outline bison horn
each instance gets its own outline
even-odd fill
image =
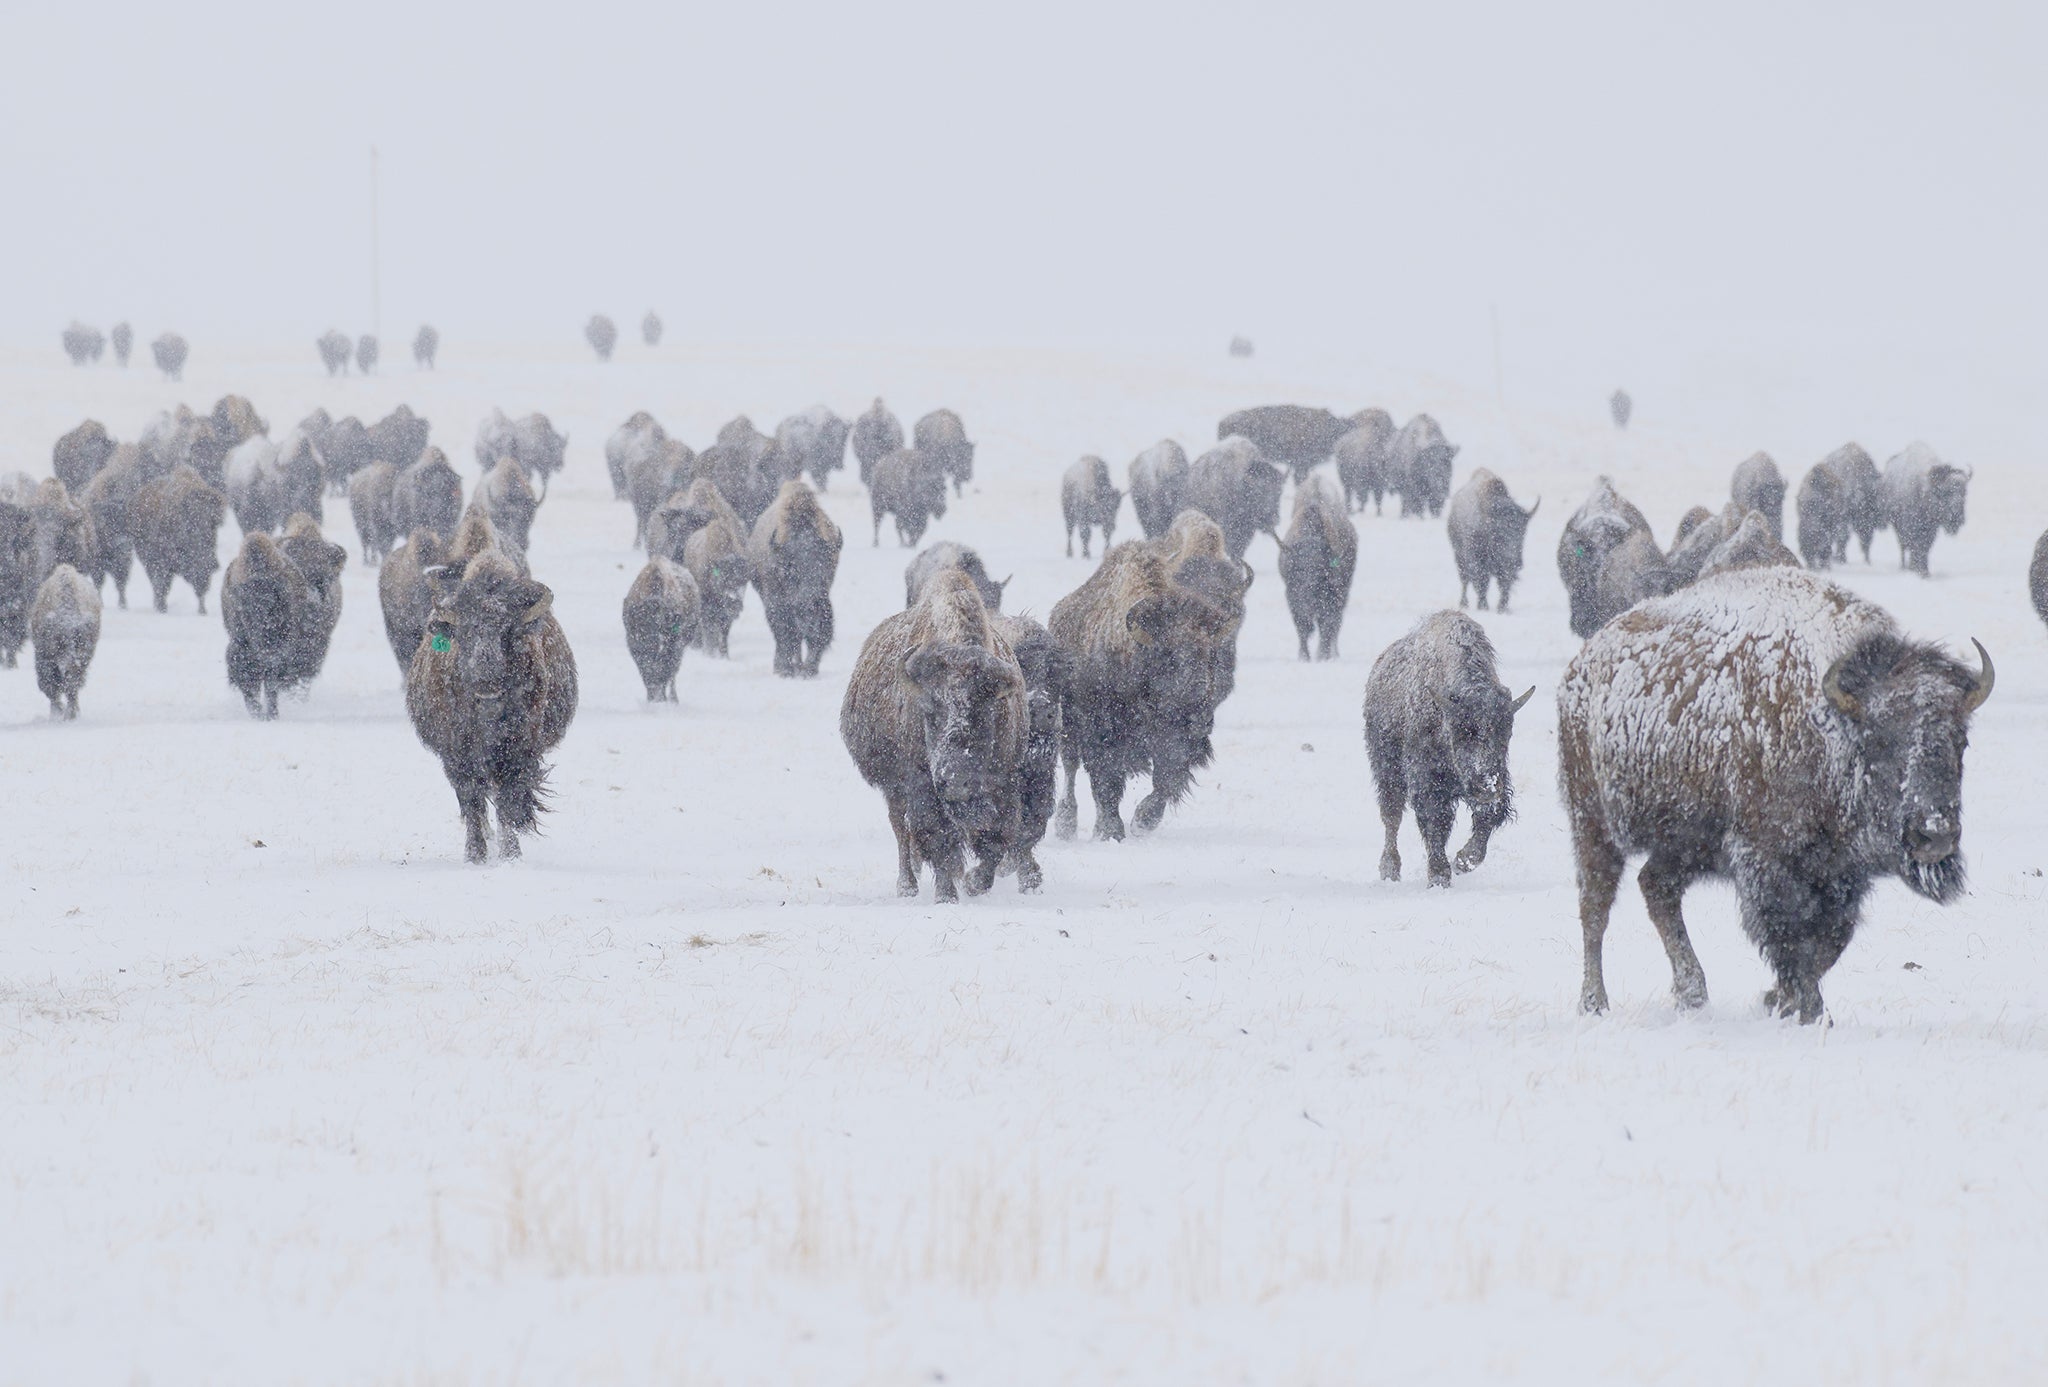
[[[1533,686],[1513,701],[1510,708],[1511,715],[1521,709],[1533,696],[1536,691],[1536,687]]]
[[[1288,552],[1291,547],[1287,542],[1283,540],[1276,529],[1269,529],[1265,532],[1272,537],[1276,545],[1282,553]]]
[[[1972,712],[1983,704],[1989,697],[1995,685],[1995,667],[1990,656],[1980,642],[1972,637],[1972,643],[1980,656],[1981,670],[1964,702],[1964,712]]]
[[[554,593],[543,585],[542,596],[523,612],[520,619],[521,625],[532,624],[548,614],[551,608]]]
[[[1536,500],[1528,509],[1524,514],[1525,520],[1532,519],[1540,507],[1541,499],[1540,494]]]
[[[1832,663],[1824,676],[1823,690],[1831,704],[1849,718],[1860,720],[1863,710],[1860,700],[1840,686],[1840,670],[1849,657],[1845,656]]]
[[[1239,560],[1244,574],[1244,580],[1240,590],[1240,595],[1248,591],[1254,580],[1255,573],[1252,567],[1247,561]]]
[[[995,584],[999,591],[1006,590],[1007,587],[1014,578],[1014,574],[1006,576],[1006,578]]]

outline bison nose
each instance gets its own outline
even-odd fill
[[[1908,828],[1907,845],[1913,861],[1923,865],[1930,865],[1944,860],[1953,855],[1957,846],[1959,834],[1953,819],[1943,814],[1929,814],[1918,824]]]

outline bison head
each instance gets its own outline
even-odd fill
[[[1450,757],[1463,797],[1474,806],[1506,805],[1511,799],[1508,752],[1515,713],[1534,695],[1534,686],[1518,697],[1511,697],[1505,688],[1493,683],[1467,682],[1453,686],[1439,696],[1439,710],[1450,741]]]
[[[515,644],[526,639],[532,627],[548,615],[553,595],[546,585],[521,576],[508,560],[494,553],[478,557],[459,578],[445,566],[428,571],[436,589],[435,609],[429,630],[434,649],[453,649],[456,677],[467,695],[493,705],[507,692]]]
[[[1287,473],[1262,458],[1256,458],[1247,463],[1243,475],[1243,496],[1254,531],[1277,529],[1281,499]]]
[[[929,773],[949,818],[970,832],[997,828],[1003,811],[997,792],[1014,767],[1016,726],[1004,726],[1019,680],[1014,666],[974,643],[925,644],[905,658],[904,675],[916,689]]]
[[[1192,743],[1201,743],[1212,732],[1215,710],[1228,695],[1234,671],[1231,661],[1218,657],[1231,648],[1237,622],[1230,613],[1195,592],[1176,590],[1141,598],[1125,612],[1125,625],[1135,641],[1135,669],[1140,692],[1136,710],[1139,716]]]
[[[1911,889],[1941,904],[1956,898],[1965,886],[1965,869],[1960,850],[1960,788],[1969,717],[1992,693],[1996,669],[1982,645],[1974,641],[1982,666],[1975,674],[1934,648],[1881,637],[1867,641],[1828,669],[1822,684],[1828,700],[1854,730],[1864,780],[1875,796],[1876,825],[1893,857],[1892,865]]]
[[[1938,464],[1929,469],[1927,482],[1929,503],[1932,516],[1946,533],[1956,535],[1965,522],[1966,489],[1973,473],[1949,464]]]

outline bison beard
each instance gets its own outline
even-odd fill
[[[1764,1002],[1775,1012],[1812,1023],[1824,1013],[1819,982],[1847,946],[1871,878],[1890,874],[1940,904],[1963,890],[1960,793],[1968,720],[1991,692],[1996,672],[1980,644],[1977,674],[1932,647],[1905,639],[1884,611],[1801,569],[1773,566],[1712,573],[1687,591],[1643,604],[1600,631],[1572,661],[1559,688],[1560,777],[1577,858],[1585,970],[1580,1004],[1591,1013],[1607,1007],[1601,945],[1626,858],[1648,854],[1638,882],[1672,965],[1674,993],[1683,1007],[1704,1005],[1708,989],[1679,910],[1684,889],[1701,876],[1733,879],[1745,929],[1777,977]]]

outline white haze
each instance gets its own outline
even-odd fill
[[[1989,454],[2017,445],[1987,403],[2042,375],[2048,102],[2032,78],[2048,26],[2027,7],[1715,6],[1709,15],[1640,7],[930,5],[602,7],[523,12],[369,2],[290,12],[275,6],[9,7],[0,91],[0,151],[14,213],[0,230],[9,277],[0,338],[49,348],[69,318],[181,329],[201,351],[272,345],[369,327],[368,149],[382,150],[382,325],[391,349],[431,319],[454,355],[497,341],[569,341],[592,310],[631,326],[650,305],[693,341],[1164,343],[1207,352],[1241,331],[1272,352],[1313,344],[1368,360],[1489,380],[1497,310],[1509,393],[1590,398],[1627,382],[1650,409],[1798,452],[1857,432],[1941,432],[1949,448]]]

